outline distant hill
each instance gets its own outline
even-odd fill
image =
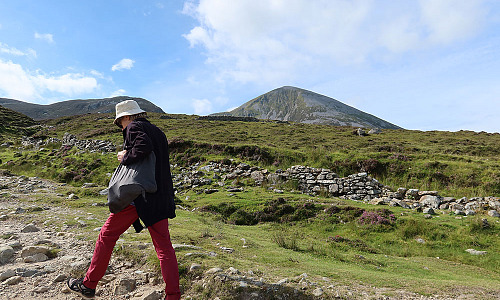
[[[222,116],[253,117],[261,119],[267,119],[315,124],[326,124],[330,125],[362,127],[389,129],[400,129],[402,128],[377,117],[354,108],[332,98],[306,90],[290,86],[284,86],[257,97],[245,103],[232,111],[212,114]]]
[[[0,133],[8,134],[12,135],[25,134],[28,132],[27,128],[37,124],[33,119],[25,115],[7,108],[0,106],[0,120],[3,120],[0,124]]]
[[[0,98],[0,105],[28,116],[35,120],[51,119],[68,116],[92,113],[114,113],[116,104],[122,101],[131,99],[137,101],[142,109],[148,112],[153,112],[164,113],[162,109],[146,99],[123,96],[118,96],[118,97],[99,99],[69,100],[55,103],[48,105],[44,105],[29,103],[17,100],[4,98]]]

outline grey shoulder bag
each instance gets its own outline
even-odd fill
[[[146,193],[154,193],[157,191],[157,187],[155,177],[155,173],[156,157],[153,150],[147,157],[140,161],[129,165],[120,164],[113,174],[108,187],[108,202],[110,213],[117,213],[129,205],[141,194],[145,200]]]

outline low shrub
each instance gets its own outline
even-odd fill
[[[478,216],[477,216],[469,220],[469,229],[471,233],[478,233],[486,231],[493,231],[494,227],[494,224],[489,222],[486,218],[482,218]]]
[[[427,233],[433,230],[430,225],[426,221],[422,220],[410,219],[404,219],[399,222],[398,220],[398,229],[400,232],[401,237],[405,239],[410,239],[419,236],[423,236]]]
[[[223,203],[216,205],[212,205],[212,204],[204,206],[200,208],[200,211],[205,212],[210,212],[220,214],[225,218],[229,218],[232,214],[238,210],[238,208],[232,204],[224,203]]]
[[[363,214],[364,210],[360,208],[349,206],[331,206],[324,210],[330,223],[346,223],[351,222],[357,219]]]
[[[272,237],[272,241],[276,243],[279,247],[296,251],[300,250],[297,241],[298,238],[296,234],[289,234],[288,232],[284,231],[280,231],[275,233]]]
[[[237,211],[232,214],[231,215],[228,219],[228,223],[230,224],[239,225],[254,225],[258,223],[254,213],[251,213],[246,211],[242,209],[238,209]]]
[[[371,211],[364,211],[360,217],[358,219],[358,223],[364,225],[374,226],[379,225],[392,225],[396,221],[396,217],[390,211],[386,209],[381,209],[383,210]]]
[[[333,242],[335,244],[342,244],[361,251],[371,253],[377,253],[377,251],[369,246],[363,241],[358,239],[352,240],[348,239],[339,235],[334,236],[336,237],[329,237],[327,241],[329,242]]]
[[[270,201],[260,210],[249,212],[232,204],[224,203],[216,205],[207,205],[202,207],[200,211],[205,212],[209,212],[221,215],[226,222],[237,225],[254,225],[260,222],[274,222],[278,223],[287,222],[294,222],[308,219],[316,216],[317,212],[321,209],[312,203],[306,203],[295,206],[288,204],[286,199],[282,198],[277,198],[279,199]]]

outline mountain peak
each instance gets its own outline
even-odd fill
[[[283,86],[255,98],[245,103],[239,107],[229,112],[221,113],[216,115],[227,115],[243,117],[253,117],[261,119],[267,119],[316,124],[324,124],[340,126],[366,127],[373,128],[400,129],[400,127],[367,113],[345,104],[335,99],[310,91],[292,86]]]

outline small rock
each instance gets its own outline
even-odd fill
[[[0,246],[0,263],[2,263],[2,264],[7,262],[13,257],[14,253],[14,249],[10,246]]]
[[[208,274],[213,274],[221,272],[223,272],[223,269],[216,267],[214,268],[212,268],[206,271],[205,273]]]
[[[78,260],[74,262],[72,262],[69,266],[68,272],[72,273],[75,272],[82,272],[87,270],[90,265],[90,261],[86,259],[81,259],[83,260]]]
[[[432,219],[432,215],[428,214],[425,214],[424,217],[426,219]]]
[[[432,208],[424,208],[423,211],[424,214],[434,215],[435,213],[434,209]]]
[[[419,201],[422,205],[430,207],[437,209],[441,203],[441,201],[439,197],[435,195],[427,194],[422,195],[422,193],[431,193],[433,192],[425,191],[424,192],[420,192],[419,195],[421,196]]]
[[[384,199],[380,198],[375,198],[371,200],[370,199],[369,204],[376,205],[384,205],[385,203]]]
[[[186,257],[204,257],[209,255],[207,253],[197,252],[190,252],[185,254]]]
[[[27,269],[21,268],[17,268],[16,271],[16,275],[23,277],[29,277],[38,276],[44,273],[42,272],[37,271],[39,270]]]
[[[447,210],[449,208],[449,204],[447,203],[442,203],[444,204],[440,204],[439,209],[442,210]]]
[[[484,255],[488,253],[485,251],[481,251],[473,249],[466,249],[468,250],[464,250],[472,255]]]
[[[31,263],[42,262],[48,260],[48,256],[43,253],[37,253],[31,256],[24,257],[23,261],[26,263]]]
[[[247,282],[243,281],[240,281],[239,284],[240,287],[244,288],[248,287],[248,286]]]
[[[230,267],[227,272],[229,273],[227,274],[234,275],[239,275],[240,273],[241,272],[237,269],[233,267]]]
[[[135,279],[127,278],[123,278],[121,279],[120,279],[115,287],[114,291],[114,295],[124,295],[129,293],[136,289],[136,281]]]
[[[234,251],[234,249],[232,248],[224,247],[220,247],[220,249],[229,253],[233,253]]]
[[[11,242],[7,245],[13,248],[18,248],[22,247],[22,244],[18,241],[13,241]]]
[[[147,295],[140,300],[161,300],[162,298],[162,294],[161,294],[156,291],[148,291],[143,294],[143,295]]]
[[[190,266],[189,272],[190,270],[190,272],[196,270],[197,270],[201,268],[201,265],[194,263]]]
[[[89,188],[98,187],[98,185],[94,183],[84,183],[82,186],[82,188]]]
[[[8,216],[6,215],[0,215],[0,221],[4,221],[8,219]]]
[[[427,242],[425,240],[421,238],[417,238],[416,241],[418,243],[420,243],[423,244]]]
[[[324,293],[322,288],[319,287],[317,288],[312,292],[314,296],[318,297],[323,295],[323,293]]]
[[[9,269],[1,273],[0,274],[0,281],[4,281],[4,280],[12,277],[16,275],[16,271],[12,269]]]
[[[359,136],[365,136],[367,135],[365,130],[361,129],[363,128],[359,128],[356,130],[356,134]]]
[[[38,287],[33,290],[36,293],[44,293],[48,291],[49,289],[50,288],[43,286],[45,287]]]
[[[172,244],[172,245],[174,249],[174,250],[185,249],[200,249],[202,248],[197,246],[185,244]]]
[[[26,212],[26,210],[20,207],[16,209],[15,214],[22,214]]]
[[[8,278],[4,283],[8,285],[13,285],[18,284],[22,280],[21,276],[15,276]]]
[[[29,225],[28,225],[21,230],[22,233],[28,233],[37,232],[41,230],[39,229],[35,226],[36,225],[31,224]]]
[[[153,285],[158,285],[164,283],[162,278],[158,277],[154,276],[156,277],[153,277],[149,278],[149,283]]]
[[[472,216],[476,214],[477,213],[473,210],[468,209],[465,211],[465,215],[468,216]]]
[[[43,268],[43,272],[49,273],[53,273],[57,270],[54,267],[47,265]]]
[[[490,210],[489,212],[488,210],[488,215],[492,217],[500,217],[500,214],[495,210]]]
[[[50,249],[46,247],[42,246],[27,246],[29,247],[24,247],[21,252],[21,257],[23,258],[27,257],[32,256],[38,253],[42,253],[46,255],[50,252]]]
[[[71,194],[66,198],[70,200],[75,200],[79,199],[79,197],[72,193],[73,194]]]
[[[285,278],[280,280],[275,284],[280,285],[282,285],[288,283],[289,281],[289,279],[287,278]]]
[[[58,276],[54,278],[53,282],[62,282],[66,280],[67,278],[67,276],[63,274],[59,274]]]

